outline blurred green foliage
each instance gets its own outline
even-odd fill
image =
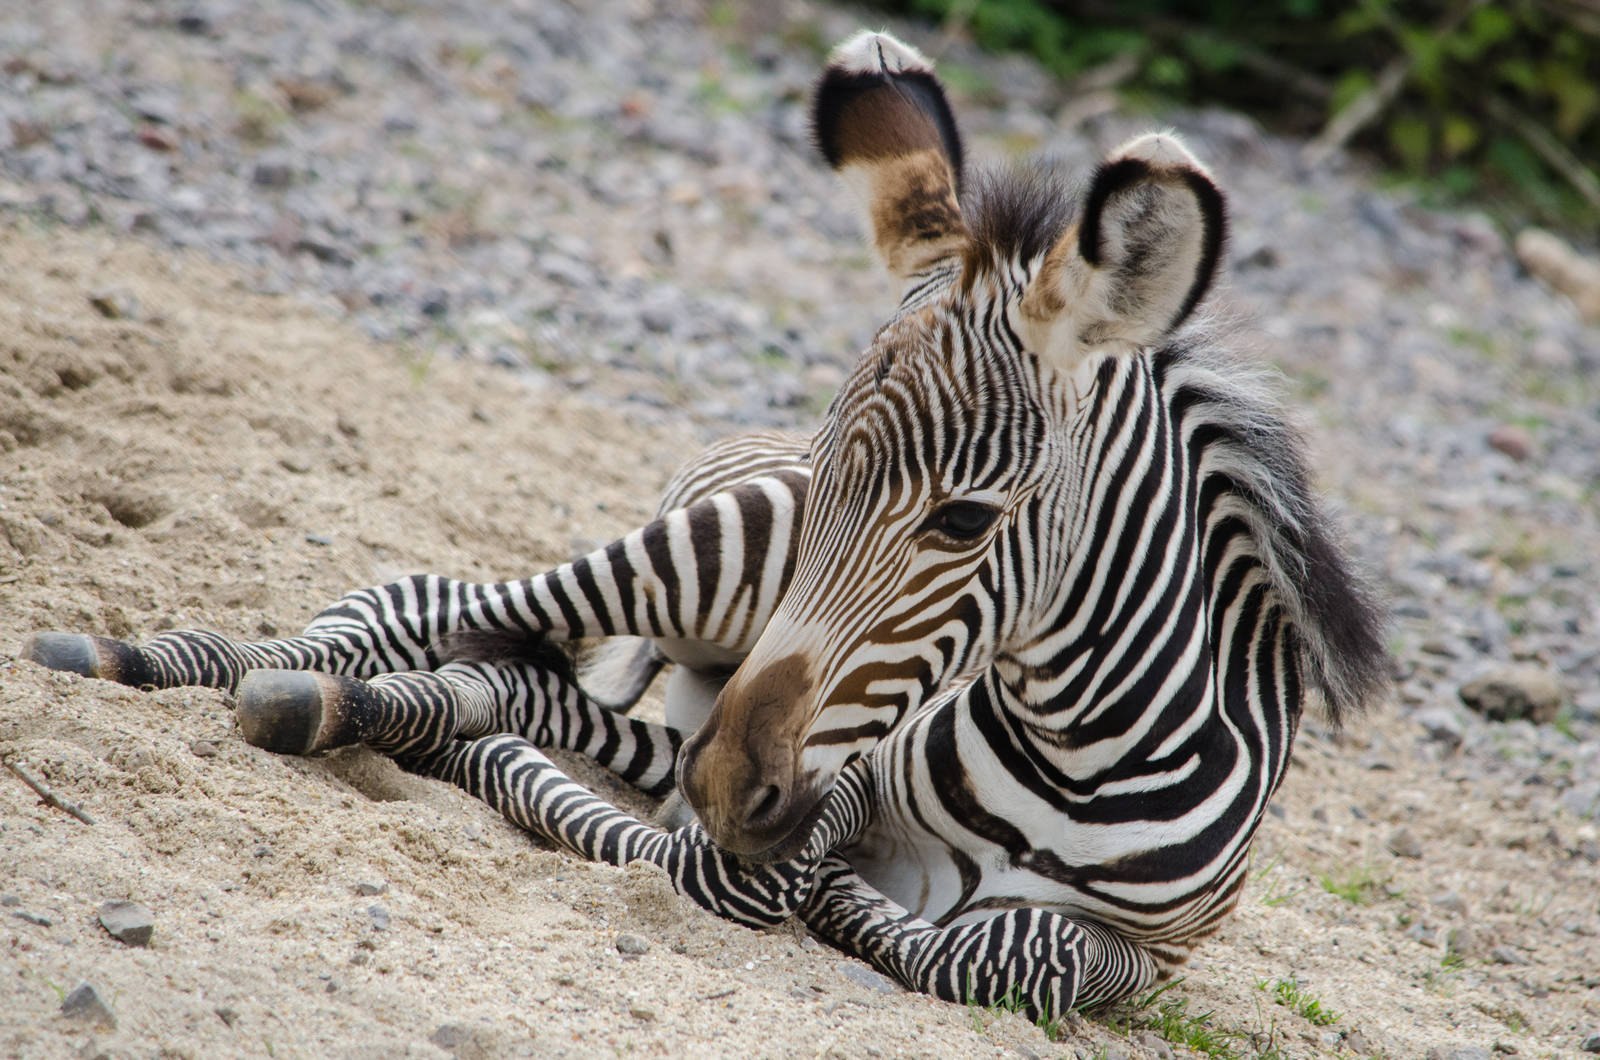
[[[1253,113],[1274,127],[1311,137],[1369,111],[1348,142],[1378,152],[1393,168],[1439,194],[1600,234],[1600,7],[1591,0],[1217,0],[876,0],[882,8],[937,19],[968,32],[986,49],[1024,51],[1069,81],[1113,70],[1123,92],[1191,102],[1217,101]]]

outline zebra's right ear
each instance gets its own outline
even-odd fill
[[[1226,234],[1226,210],[1222,193],[1205,167],[1171,134],[1148,134],[1119,147],[1095,172],[1078,220],[1045,256],[1018,304],[1012,323],[1028,348],[1059,369],[1071,372],[1090,351],[1133,352],[1158,342],[1180,325],[1199,304],[1216,274]]]
[[[855,196],[865,215],[876,251],[890,272],[903,282],[957,256],[969,237],[958,204],[963,150],[954,117],[930,62],[915,49],[886,34],[863,31],[836,47],[814,92],[813,129],[819,150]]]

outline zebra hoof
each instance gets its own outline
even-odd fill
[[[135,647],[118,640],[81,634],[58,632],[42,632],[31,635],[23,644],[21,657],[54,670],[136,686],[151,683],[148,669]]]
[[[359,708],[369,695],[365,683],[352,678],[307,671],[275,670],[248,670],[237,688],[237,718],[244,739],[252,745],[282,755],[306,755],[360,742]]]

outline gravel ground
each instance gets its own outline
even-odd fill
[[[879,16],[802,3],[759,4],[754,15],[691,3],[411,2],[257,4],[236,0],[15,0],[0,17],[0,212],[44,227],[106,229],[239,265],[257,292],[289,294],[391,346],[420,380],[458,358],[502,366],[520,388],[579,397],[608,416],[716,435],[745,425],[810,425],[884,312],[889,288],[862,248],[851,211],[805,143],[805,94],[826,44]],[[1566,302],[1520,272],[1506,238],[1481,216],[1433,212],[1344,159],[1313,173],[1298,165],[1298,147],[1220,110],[1132,115],[1098,92],[1069,94],[1024,61],[993,58],[915,27],[896,28],[940,58],[977,161],[1041,152],[1080,165],[1149,124],[1172,125],[1217,172],[1235,209],[1229,300],[1302,409],[1325,489],[1343,505],[1352,541],[1392,596],[1398,695],[1393,724],[1359,726],[1336,743],[1311,724],[1309,741],[1353,758],[1379,790],[1418,764],[1472,794],[1515,796],[1520,811],[1569,832],[1574,863],[1594,865],[1600,801],[1600,392],[1600,335]],[[137,320],[138,297],[109,274],[94,294],[100,314]],[[14,424],[0,422],[0,453],[28,441]],[[1600,1000],[1588,986],[1587,1012],[1600,1025]],[[1595,931],[1595,901],[1574,914]],[[1533,718],[1490,721],[1486,708]]]

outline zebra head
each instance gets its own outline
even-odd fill
[[[928,62],[913,49],[883,34],[862,33],[836,49],[815,91],[814,126],[820,150],[863,207],[873,245],[904,293],[898,312],[877,335],[834,401],[812,447],[813,471],[791,581],[773,618],[682,755],[679,784],[705,827],[721,846],[757,861],[791,856],[802,844],[841,770],[874,746],[921,705],[962,689],[1044,621],[1042,601],[1070,549],[1073,492],[1087,471],[1072,434],[1072,415],[1104,355],[1133,354],[1161,341],[1191,313],[1212,279],[1224,235],[1223,201],[1205,169],[1170,135],[1142,136],[1110,155],[1078,196],[1052,205],[1050,231],[1009,231],[1028,210],[961,205],[961,145],[950,108]]]

